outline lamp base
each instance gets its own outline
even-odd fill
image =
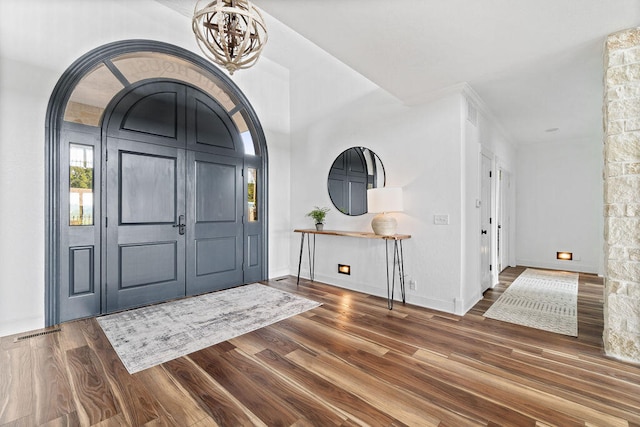
[[[371,226],[373,230],[376,235],[389,236],[396,234],[397,226],[397,221],[391,214],[382,213],[375,216],[371,222]]]

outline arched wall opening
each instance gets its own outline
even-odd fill
[[[106,177],[107,135],[103,125],[113,100],[146,82],[176,82],[195,89],[211,100],[232,129],[239,134],[240,145],[236,151],[242,157],[242,178],[245,182],[243,196],[245,200],[242,216],[245,227],[244,239],[249,239],[244,250],[253,269],[248,276],[249,281],[267,278],[268,253],[267,220],[268,157],[265,137],[258,119],[248,100],[236,85],[220,70],[198,55],[170,44],[146,40],[125,40],[98,47],[79,58],[66,70],[55,87],[49,102],[46,119],[45,162],[46,166],[45,213],[46,248],[45,259],[45,319],[48,326],[69,319],[65,312],[65,300],[76,301],[92,299],[91,303],[79,305],[94,306],[93,313],[84,308],[74,314],[76,318],[94,314],[97,299],[103,313],[105,305],[104,243],[108,218],[103,210]],[[82,163],[85,167],[72,166],[72,159],[85,152],[95,153],[95,161]],[[79,171],[85,171],[91,183],[69,185]],[[90,244],[73,244],[74,239],[82,233]],[[85,143],[74,144],[70,135],[83,135]],[[91,261],[83,268],[79,261]]]

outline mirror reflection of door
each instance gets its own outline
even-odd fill
[[[336,158],[331,167],[328,178],[328,191],[333,204],[341,212],[347,215],[356,216],[367,213],[367,189],[384,186],[385,182],[384,168],[378,156],[372,151],[365,147],[351,147],[343,152]]]

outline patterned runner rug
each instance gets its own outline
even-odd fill
[[[99,317],[97,320],[129,373],[134,373],[258,329],[319,306],[320,303],[263,285],[255,283],[230,289]]]
[[[503,321],[561,334],[578,337],[577,313],[578,274],[574,273],[554,271],[545,271],[528,268],[515,280],[485,313],[483,316]]]

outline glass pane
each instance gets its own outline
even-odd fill
[[[243,115],[242,111],[239,111],[234,114],[233,114],[232,118],[234,122],[238,128],[239,132],[243,133],[249,130],[247,123]]]
[[[247,188],[248,216],[248,222],[254,222],[258,221],[257,188],[257,169],[253,168],[248,168]]]
[[[74,89],[65,109],[64,121],[79,123],[94,126],[99,126],[102,115],[107,105],[110,101],[123,87],[122,83],[118,80],[104,64],[100,64],[84,77],[82,79]]]
[[[152,78],[174,79],[192,84],[211,95],[215,99],[228,111],[232,110],[237,104],[224,89],[225,84],[216,84],[217,79],[197,66],[185,60],[166,54],[150,52],[134,52],[136,53],[125,54],[113,59],[113,63],[130,83]]]
[[[240,110],[233,115],[232,119],[238,128],[242,139],[246,155],[256,155],[256,151],[255,146],[251,132],[248,126],[242,110]]]
[[[247,131],[240,134],[243,143],[245,155],[255,155],[255,148],[251,134],[249,131]]]
[[[74,226],[79,225],[93,225],[93,190],[94,186],[93,161],[93,147],[84,145],[74,144],[70,144],[69,163],[69,185],[70,189],[69,202],[70,225]]]

